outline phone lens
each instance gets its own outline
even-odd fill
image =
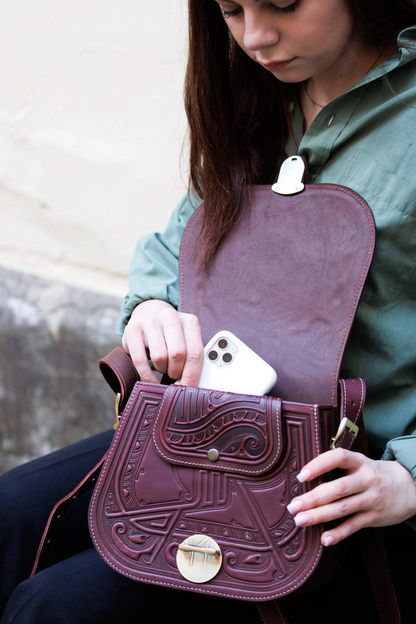
[[[213,361],[217,360],[218,356],[218,355],[217,351],[213,350],[212,350],[208,352],[208,359],[212,361]]]
[[[233,358],[232,354],[227,352],[228,353],[223,354],[222,359],[225,363],[229,363],[231,362]]]
[[[225,339],[223,338],[218,341],[218,347],[223,350],[224,348],[225,350],[228,346],[228,341]]]

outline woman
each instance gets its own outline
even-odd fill
[[[250,84],[240,97],[240,85],[236,85],[235,100],[223,116],[219,115],[232,88],[217,88],[227,77],[215,73],[233,71],[246,62],[238,48],[232,46],[232,66],[225,69],[216,40],[194,35],[187,80],[187,105],[191,126],[191,174],[193,186],[204,199],[205,209],[213,211],[203,236],[202,262],[208,261],[238,214],[238,198],[234,185],[243,180],[253,184],[276,179],[276,165],[282,157],[283,141],[288,155],[298,152],[308,161],[312,181],[342,183],[358,191],[375,211],[376,226],[380,202],[395,201],[395,211],[407,208],[408,197],[402,192],[399,198],[395,186],[412,183],[412,175],[406,165],[401,180],[390,180],[392,188],[388,193],[381,186],[382,172],[373,180],[371,170],[356,180],[355,174],[376,157],[378,169],[391,157],[391,145],[398,144],[397,127],[388,129],[378,145],[371,126],[378,130],[384,121],[376,109],[359,111],[379,100],[379,107],[389,106],[389,115],[397,108],[407,120],[414,119],[413,108],[407,108],[400,95],[387,90],[380,94],[383,84],[379,77],[398,61],[397,48],[377,23],[372,24],[374,32],[368,32],[367,20],[358,18],[355,5],[364,13],[372,2],[351,3],[321,0],[260,2],[218,0],[224,19],[238,45],[258,65],[247,63],[247,70],[253,72],[253,80],[270,80],[271,98],[280,103],[280,116],[269,146],[263,124],[270,128],[269,118],[277,106],[264,111],[264,104],[251,101],[249,93],[261,96],[270,89],[253,91]],[[354,515],[321,538],[325,546],[336,543],[363,527],[396,524],[415,515],[416,489],[410,471],[416,463],[412,458],[406,469],[398,462],[374,462],[356,454],[339,452],[322,455],[301,473],[300,480],[309,480],[337,466],[353,474],[293,501],[290,507],[299,526]],[[178,303],[169,269],[176,271],[175,261],[165,257],[164,277],[148,277],[154,294],[164,286],[163,301],[147,301],[137,306],[141,292],[146,288],[146,255],[161,261],[159,247],[165,243],[150,237],[140,243],[131,268],[132,288],[124,304],[124,319],[131,317],[123,336],[124,347],[131,355],[143,380],[155,381],[146,356],[148,351],[157,370],[190,385],[197,383],[202,361],[202,346],[197,319],[176,312],[168,302]],[[401,267],[394,267],[389,280],[398,279],[397,294],[382,273],[389,254],[382,251],[374,258],[374,285],[371,276],[363,300],[380,306],[400,296],[404,277],[394,275]],[[166,241],[179,244],[181,231],[192,209],[187,202],[180,206],[167,230]],[[359,314],[352,347],[346,354],[346,371],[359,372],[371,383],[374,369],[367,376],[351,356],[360,357],[357,333],[362,331]],[[380,245],[391,243],[383,229],[404,229],[409,221],[383,215],[389,227],[379,230]],[[201,122],[208,112],[196,91],[205,89],[204,70],[213,95],[209,121]],[[281,131],[291,101],[298,95],[300,103],[288,125],[294,135],[286,143],[287,127]],[[416,18],[416,4],[401,2],[403,24]],[[195,10],[193,28],[206,32],[206,15]],[[404,73],[411,78],[413,52],[409,50],[408,66],[400,77],[391,71],[391,80],[405,80]],[[309,137],[307,130],[321,111],[313,130],[330,135],[319,141]],[[374,318],[367,313],[369,324],[389,323],[394,315]],[[204,2],[209,19],[215,21],[216,2]],[[216,53],[216,67],[206,71],[200,58],[210,59]],[[345,112],[354,118],[355,127],[350,130],[345,119],[336,119]],[[231,137],[220,153],[226,157],[216,159],[227,132]],[[214,212],[218,204],[227,206],[220,218]],[[392,18],[377,7],[379,21]],[[264,145],[266,153],[262,163],[256,150]],[[372,154],[362,154],[361,144],[371,146]],[[346,174],[351,159],[356,160],[354,172]],[[398,6],[388,5],[393,17],[397,17]],[[406,251],[413,254],[409,269],[414,267],[415,251],[409,247]],[[402,433],[414,417],[413,409]],[[350,97],[339,98],[353,87]],[[215,141],[217,150],[205,147]],[[259,65],[270,73],[265,78]],[[408,340],[403,334],[393,340]],[[407,134],[409,127],[398,123]],[[408,191],[411,200],[414,196],[412,187]],[[375,440],[376,450],[384,451]],[[215,120],[218,128],[208,126]],[[406,367],[415,362],[404,360]],[[280,144],[274,137],[280,132]],[[328,153],[314,153],[317,148]],[[153,296],[149,290],[144,298]]]
[[[414,534],[404,523],[416,514],[415,460],[416,350],[414,339],[416,260],[414,239],[415,198],[413,133],[416,96],[414,29],[399,33],[416,22],[416,3],[412,0],[390,0],[382,6],[372,0],[190,0],[190,50],[186,86],[186,102],[191,138],[191,195],[179,204],[163,236],[153,235],[140,241],[132,266],[130,294],[125,298],[121,330],[125,350],[130,353],[143,381],[156,381],[147,359],[151,357],[156,369],[191,386],[197,383],[201,369],[203,347],[198,319],[178,312],[177,257],[181,234],[195,206],[203,196],[207,216],[201,238],[201,264],[207,264],[237,219],[245,183],[273,182],[284,156],[299,153],[308,163],[311,181],[345,184],[361,194],[373,210],[378,231],[377,250],[344,360],[344,377],[365,376],[368,386],[366,425],[375,459],[354,453],[331,450],[304,467],[298,479],[306,482],[339,466],[346,475],[291,501],[289,509],[300,527],[337,518],[338,525],[322,534],[322,542],[327,548],[364,527],[399,525],[392,538],[404,540],[406,551],[415,550]],[[245,621],[256,621],[252,605],[172,592],[132,582],[108,570],[93,550],[87,550],[87,538],[67,546],[58,556],[59,562],[17,587],[8,601],[4,622],[121,622],[155,598],[149,619],[157,617],[172,617],[172,608],[185,602],[188,609],[215,608],[216,620],[232,616]],[[91,467],[109,441],[106,435],[63,451],[37,465],[51,484],[51,462],[60,462],[59,483],[44,496],[43,509],[68,491],[68,478]],[[24,573],[13,563],[5,600]],[[87,502],[72,512],[71,523],[79,527]],[[29,470],[23,468],[12,476],[27,487]],[[396,588],[409,600],[405,571]],[[300,619],[299,605],[287,603],[291,615]],[[317,605],[329,599],[328,590],[315,598]],[[397,569],[403,573],[401,546]],[[375,617],[369,605],[365,622]],[[40,531],[27,521],[33,537]],[[412,619],[403,606],[404,622]]]

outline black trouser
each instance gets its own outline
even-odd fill
[[[0,477],[0,609],[5,611],[0,624],[120,624],[138,622],[146,624],[156,621],[185,624],[204,619],[204,614],[216,624],[228,623],[235,619],[239,624],[260,622],[253,604],[142,584],[118,574],[107,566],[92,547],[87,525],[87,511],[91,491],[74,501],[61,524],[54,549],[55,563],[27,581],[42,533],[53,505],[70,491],[99,460],[108,448],[113,432],[105,432],[17,468]],[[306,617],[321,622],[349,622],[370,624],[378,621],[362,565],[356,565],[358,555],[353,549],[345,566],[324,589],[312,595],[281,601],[291,622],[304,622]],[[413,569],[406,569],[405,557],[413,567],[416,553],[416,541],[413,531],[404,524],[386,530],[389,554],[396,579],[396,589],[402,603],[408,602],[408,613],[403,609],[403,623],[416,622],[412,603]]]

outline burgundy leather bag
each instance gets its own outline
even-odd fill
[[[118,572],[140,581],[252,601],[268,601],[299,589],[312,575],[324,553],[320,541],[322,527],[298,528],[285,507],[294,497],[310,488],[309,484],[300,485],[295,476],[308,461],[328,449],[340,423],[340,412],[346,426],[340,443],[350,448],[364,402],[365,388],[362,380],[341,381],[341,411],[338,405],[338,375],[342,356],[373,254],[375,230],[371,212],[363,199],[349,189],[332,185],[311,185],[298,195],[284,196],[273,193],[269,186],[252,188],[242,217],[219,250],[208,268],[199,273],[197,239],[203,219],[203,206],[196,211],[186,227],[180,253],[181,310],[194,313],[200,318],[205,343],[218,331],[228,328],[276,369],[278,380],[271,397],[254,397],[200,389],[139,383],[134,384],[91,501],[89,520],[93,543],[104,560]],[[101,364],[115,391],[126,385],[122,364],[113,357]]]
[[[295,478],[302,466],[328,448],[339,424],[337,411],[328,406],[294,403],[271,397],[258,397],[173,385],[167,386],[137,382],[132,390],[92,497],[89,512],[90,532],[97,551],[114,570],[136,580],[228,597],[257,601],[271,600],[292,592],[304,584],[315,570],[323,554],[320,538],[323,526],[297,528],[286,508],[291,499],[310,488],[308,484],[301,485]],[[342,410],[348,423],[338,442],[349,449],[355,438],[355,424],[359,421],[365,396],[364,380],[341,381]],[[101,361],[105,374],[111,381],[112,373],[127,367],[126,356],[121,349]],[[336,548],[330,551],[332,560],[340,554]],[[327,575],[334,570],[327,561]]]

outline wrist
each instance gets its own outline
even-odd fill
[[[404,491],[404,498],[406,501],[408,509],[406,513],[406,517],[402,520],[406,520],[416,515],[416,485],[412,473],[402,464],[397,460],[395,460],[391,463],[395,465],[396,479],[396,484],[399,491]]]
[[[131,318],[141,317],[156,314],[168,308],[174,308],[171,304],[163,300],[155,299],[151,299],[144,301],[136,306],[131,314]]]

